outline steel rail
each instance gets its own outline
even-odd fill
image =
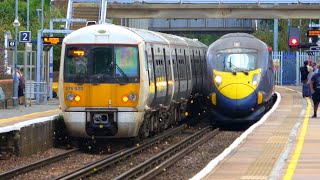
[[[46,165],[51,164],[64,158],[74,153],[80,149],[75,149],[69,150],[65,152],[59,154],[55,156],[40,160],[36,162],[20,167],[14,169],[0,174],[0,179],[9,179],[14,177],[15,176],[29,172],[38,168]]]
[[[56,178],[54,178],[55,180],[60,179],[64,180],[67,179],[77,179],[88,176],[97,172],[98,171],[103,169],[126,158],[131,156],[131,155],[141,151],[142,150],[152,145],[160,140],[168,137],[183,130],[187,126],[183,125],[179,126],[179,127],[172,129],[169,130],[164,134],[159,135],[154,138],[148,140],[144,142],[140,146],[140,144],[135,147],[131,148],[128,149],[116,154],[90,164],[84,167],[78,169],[74,171],[60,176]]]
[[[179,152],[175,155],[168,159],[164,162],[154,168],[148,172],[137,178],[137,180],[143,180],[150,179],[154,177],[162,172],[164,172],[167,168],[171,166],[178,161],[188,154],[190,153],[199,146],[201,145],[211,138],[217,135],[219,131],[219,129],[215,129],[215,130],[209,133],[209,134],[202,138],[198,141],[194,143],[189,147]]]
[[[208,132],[213,128],[209,126],[190,136],[184,140],[173,146],[165,150],[159,154],[149,159],[143,163],[135,167],[115,178],[113,179],[117,180],[128,179],[132,179],[137,177],[143,173],[154,167],[155,167],[164,160],[175,155],[177,152],[187,147],[191,144],[196,142],[200,139]]]

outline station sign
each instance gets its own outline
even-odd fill
[[[16,44],[15,40],[8,40],[8,44],[9,48],[13,48],[17,45]]]
[[[19,34],[19,42],[31,42],[31,31],[20,31]]]
[[[43,44],[48,45],[55,45],[62,44],[63,38],[64,37],[42,37],[43,43]]]
[[[316,37],[320,36],[320,30],[307,30],[307,36],[309,37],[316,36]]]
[[[310,51],[320,51],[320,46],[311,46],[310,49]]]

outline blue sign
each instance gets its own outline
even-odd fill
[[[20,31],[19,34],[20,35],[19,38],[19,42],[31,42],[31,32],[29,31]]]
[[[313,46],[309,48],[311,49],[309,50],[316,51],[320,51],[320,46]]]

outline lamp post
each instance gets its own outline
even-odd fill
[[[14,19],[13,25],[15,28],[15,53],[13,61],[13,107],[15,107],[17,106],[18,94],[18,84],[19,84],[16,70],[17,68],[17,52],[18,32],[18,28],[20,25],[18,18],[18,0],[16,0],[15,7],[15,21]]]

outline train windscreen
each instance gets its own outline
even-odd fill
[[[217,70],[227,72],[246,72],[252,70],[257,69],[257,65],[258,53],[256,50],[246,49],[232,49],[228,50],[222,50],[217,52],[215,60],[215,66]]]
[[[139,74],[138,51],[138,46],[114,46],[80,45],[67,45],[65,54],[64,63],[64,82],[85,83],[130,83],[139,81]]]

